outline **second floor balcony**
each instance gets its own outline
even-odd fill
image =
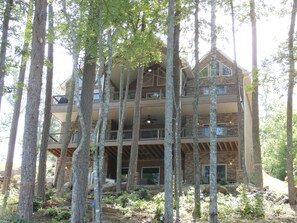
[[[139,141],[150,141],[152,142],[160,140],[164,140],[165,136],[165,128],[158,128],[156,129],[141,129],[139,133]],[[229,138],[238,136],[238,125],[232,125],[228,126],[217,126],[217,138],[224,138],[228,139]],[[61,144],[63,139],[63,133],[51,133],[49,137],[49,144]],[[207,140],[209,139],[209,126],[203,126],[199,127],[198,136],[200,139]],[[106,131],[106,136],[105,138],[106,142],[116,142],[117,140],[118,131],[116,130]],[[182,139],[193,139],[192,129],[184,128],[181,131],[180,135]],[[133,136],[132,130],[123,130],[123,141],[131,141]],[[72,135],[70,143],[77,144],[79,139],[78,131]]]

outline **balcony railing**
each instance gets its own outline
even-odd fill
[[[141,129],[140,132],[139,136],[139,140],[161,140],[165,138],[165,129],[161,128],[159,129]],[[230,137],[234,137],[238,136],[238,129],[236,125],[231,125],[233,126],[229,126],[217,127],[217,137],[220,138]],[[61,144],[62,142],[63,133],[54,133],[49,135],[50,139],[49,144]],[[199,138],[209,138],[209,127],[199,127],[199,129],[198,134]],[[117,130],[108,131],[106,135],[106,141],[116,141],[117,139]],[[183,128],[181,132],[181,138],[193,138],[192,129]],[[124,130],[123,133],[123,140],[128,141],[132,139],[132,130]],[[77,143],[79,138],[77,132],[73,134],[71,139],[71,143]]]
[[[157,100],[164,99],[166,98],[165,89],[150,90],[146,90],[144,89],[142,93],[142,99],[145,100]],[[235,87],[236,86],[232,84],[230,85],[218,85],[217,88],[217,94],[220,95],[231,95],[236,94]],[[66,95],[54,95],[53,98],[53,104],[67,104],[68,102],[68,96]],[[183,91],[182,96],[183,97],[193,97],[195,92],[195,88],[189,87]],[[199,93],[200,97],[208,97],[209,95],[209,87],[205,86],[206,87],[200,87],[200,91]],[[115,92],[111,93],[111,101],[118,101],[120,97],[118,92]],[[134,100],[135,98],[135,91],[129,91],[128,94],[128,100]],[[99,101],[99,97],[98,93],[94,93],[94,101],[95,103]]]

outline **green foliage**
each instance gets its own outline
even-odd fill
[[[4,223],[32,223],[32,221],[29,221],[22,218],[18,215],[14,214],[7,214],[9,215],[1,216],[0,215],[1,219],[1,222]]]
[[[39,197],[35,196],[33,199],[33,212],[37,212],[42,206],[42,199]]]
[[[246,186],[242,184],[242,185],[239,186],[237,190],[239,193],[240,200],[239,205],[237,211],[240,213],[241,217],[249,219],[252,218],[263,218],[265,215],[263,199],[263,194],[259,193],[261,192],[256,192],[256,194],[255,195],[251,194],[248,193]]]
[[[70,219],[71,215],[70,211],[65,210],[63,211],[59,211],[57,216],[56,217],[57,220],[59,221],[63,220],[67,220]]]
[[[262,144],[263,158],[264,169],[271,175],[281,180],[285,180],[286,176],[286,138],[286,110],[284,106],[276,105],[269,105],[270,115],[267,115],[263,121],[263,125],[261,125],[261,130],[260,135]],[[293,111],[293,146],[296,147],[297,145],[297,113]],[[296,169],[297,164],[297,160],[295,158],[294,165]],[[292,157],[296,158],[296,150]]]
[[[54,217],[58,216],[59,211],[58,210],[57,208],[49,208],[44,211],[44,215],[50,217]]]

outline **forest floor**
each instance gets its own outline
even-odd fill
[[[297,206],[289,206],[287,196],[287,183],[272,177],[265,173],[263,175],[263,183],[266,190],[262,192],[264,200],[262,204],[263,210],[263,217],[254,217],[256,203],[255,196],[259,191],[252,187],[247,193],[248,205],[244,207],[245,209],[241,208],[243,204],[241,195],[233,193],[238,185],[231,185],[221,186],[228,189],[229,193],[225,194],[218,193],[218,211],[219,222],[226,223],[290,223],[297,223]],[[103,217],[103,223],[119,223],[123,222],[127,223],[156,222],[161,222],[160,217],[163,214],[164,199],[163,186],[146,186],[135,192],[130,194],[124,191],[120,196],[114,192],[106,192],[104,196]],[[180,211],[181,223],[196,222],[192,220],[193,205],[193,188],[191,185],[183,186],[183,194],[180,199]],[[43,211],[34,212],[32,222],[43,222],[51,223],[62,222],[67,223],[69,220],[60,221],[53,218],[44,216],[44,208]],[[208,222],[208,218],[209,198],[204,195],[201,207],[202,211],[202,218],[197,222],[201,223]],[[89,222],[91,222],[93,212],[88,202],[88,214]],[[147,193],[149,199],[139,199],[139,195],[143,195],[143,192]],[[0,223],[5,222],[20,222],[18,221],[5,221],[5,218],[0,217]],[[249,210],[251,214],[246,217],[242,217],[243,212],[249,214]],[[205,190],[208,186],[202,184],[201,191]],[[56,204],[58,209],[64,203]],[[246,209],[247,206],[252,210]],[[70,202],[67,206],[70,207]]]

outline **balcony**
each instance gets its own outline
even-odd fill
[[[165,137],[165,131],[164,127],[159,129],[140,129],[139,140],[142,141],[148,141],[163,140]],[[238,129],[237,125],[233,125],[229,126],[217,127],[217,138],[221,138],[236,137],[238,136]],[[49,144],[61,144],[63,137],[63,133],[51,133],[49,137]],[[207,126],[205,127],[199,127],[198,133],[199,138],[204,139],[209,139],[209,127]],[[117,138],[117,130],[113,130],[107,132],[105,140],[111,142],[116,142]],[[193,134],[191,129],[183,128],[181,132],[181,139],[187,139],[192,138]],[[123,130],[123,141],[132,141],[132,130]],[[79,138],[78,135],[78,131],[72,135],[70,143],[77,143]]]
[[[142,94],[142,99],[145,100],[159,100],[164,99],[166,98],[165,89],[149,90],[148,90],[144,88]],[[228,85],[218,85],[217,88],[217,92],[218,96],[231,95],[236,95],[235,85],[234,84],[230,84]],[[68,103],[68,96],[66,95],[54,95],[53,97],[52,104],[57,105],[63,105]],[[196,89],[192,87],[188,87],[183,91],[182,96],[184,98],[194,97],[195,90]],[[209,97],[209,87],[207,86],[203,86],[205,87],[200,87],[200,91],[199,93],[200,97]],[[119,101],[120,96],[120,92],[114,92],[112,93],[111,94],[111,102],[114,102]],[[135,91],[129,91],[128,94],[128,101],[131,101],[135,99]],[[99,101],[99,97],[98,93],[94,93],[94,103],[95,103]]]

